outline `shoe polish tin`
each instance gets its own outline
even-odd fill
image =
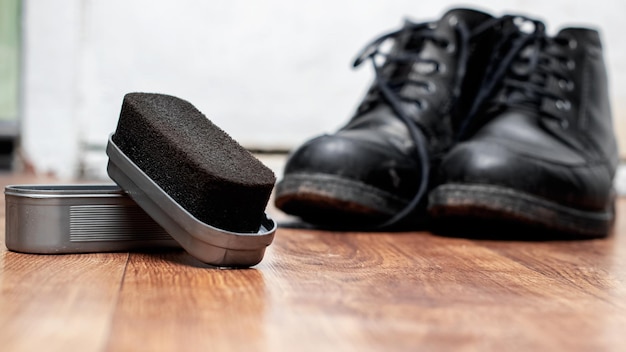
[[[38,254],[54,254],[125,251],[161,247],[181,247],[168,234],[165,230],[154,221],[122,190],[117,185],[76,185],[11,185],[5,187],[6,218],[5,225],[5,245],[10,250],[20,252]]]

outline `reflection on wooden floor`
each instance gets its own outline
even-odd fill
[[[626,199],[618,200],[619,217],[610,238],[584,241],[505,241],[448,237],[424,232],[382,233],[352,233],[280,228],[262,263],[249,270],[227,270],[210,268],[181,251],[65,255],[32,255],[9,252],[0,243],[0,341],[3,351],[395,351],[531,350],[568,351],[625,351],[626,301]],[[12,175],[0,176],[1,183],[30,183],[42,180]],[[276,218],[284,216],[271,209]]]

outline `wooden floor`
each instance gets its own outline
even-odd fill
[[[583,241],[497,241],[443,237],[424,232],[402,233],[344,233],[280,228],[261,265],[245,270],[226,270],[207,267],[181,251],[154,253],[122,253],[67,255],[31,255],[8,252],[2,242],[0,252],[0,351],[401,351],[626,351],[626,199],[620,199],[614,234],[607,239]],[[0,178],[0,183],[32,183],[40,180],[8,175]],[[282,216],[272,209],[274,217]]]

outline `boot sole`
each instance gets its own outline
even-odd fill
[[[278,208],[290,214],[298,216],[303,219],[315,222],[329,222],[338,220],[352,222],[374,223],[386,218],[402,209],[409,202],[387,192],[363,183],[333,175],[314,173],[287,174],[277,185],[275,192],[275,203]]]
[[[453,217],[491,219],[508,222],[517,222],[536,227],[587,237],[603,237],[608,235],[614,219],[614,199],[606,211],[587,211],[564,206],[526,193],[499,186],[463,184],[447,184],[435,188],[429,195],[429,203],[428,210],[430,215],[436,218]]]

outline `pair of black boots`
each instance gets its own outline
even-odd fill
[[[471,9],[453,9],[437,21],[421,24],[406,22],[401,29],[382,36],[367,46],[355,62],[355,66],[367,60],[373,64],[376,78],[353,118],[336,133],[313,138],[291,153],[282,179],[277,186],[275,202],[278,208],[313,224],[351,229],[386,229],[414,227],[426,220],[476,219],[526,225],[557,232],[592,237],[604,236],[609,232],[614,216],[613,180],[618,160],[607,88],[607,77],[598,31],[584,28],[564,28],[554,36],[547,35],[543,22],[525,17],[507,15],[497,18]],[[382,50],[388,42],[392,44],[386,51]]]

